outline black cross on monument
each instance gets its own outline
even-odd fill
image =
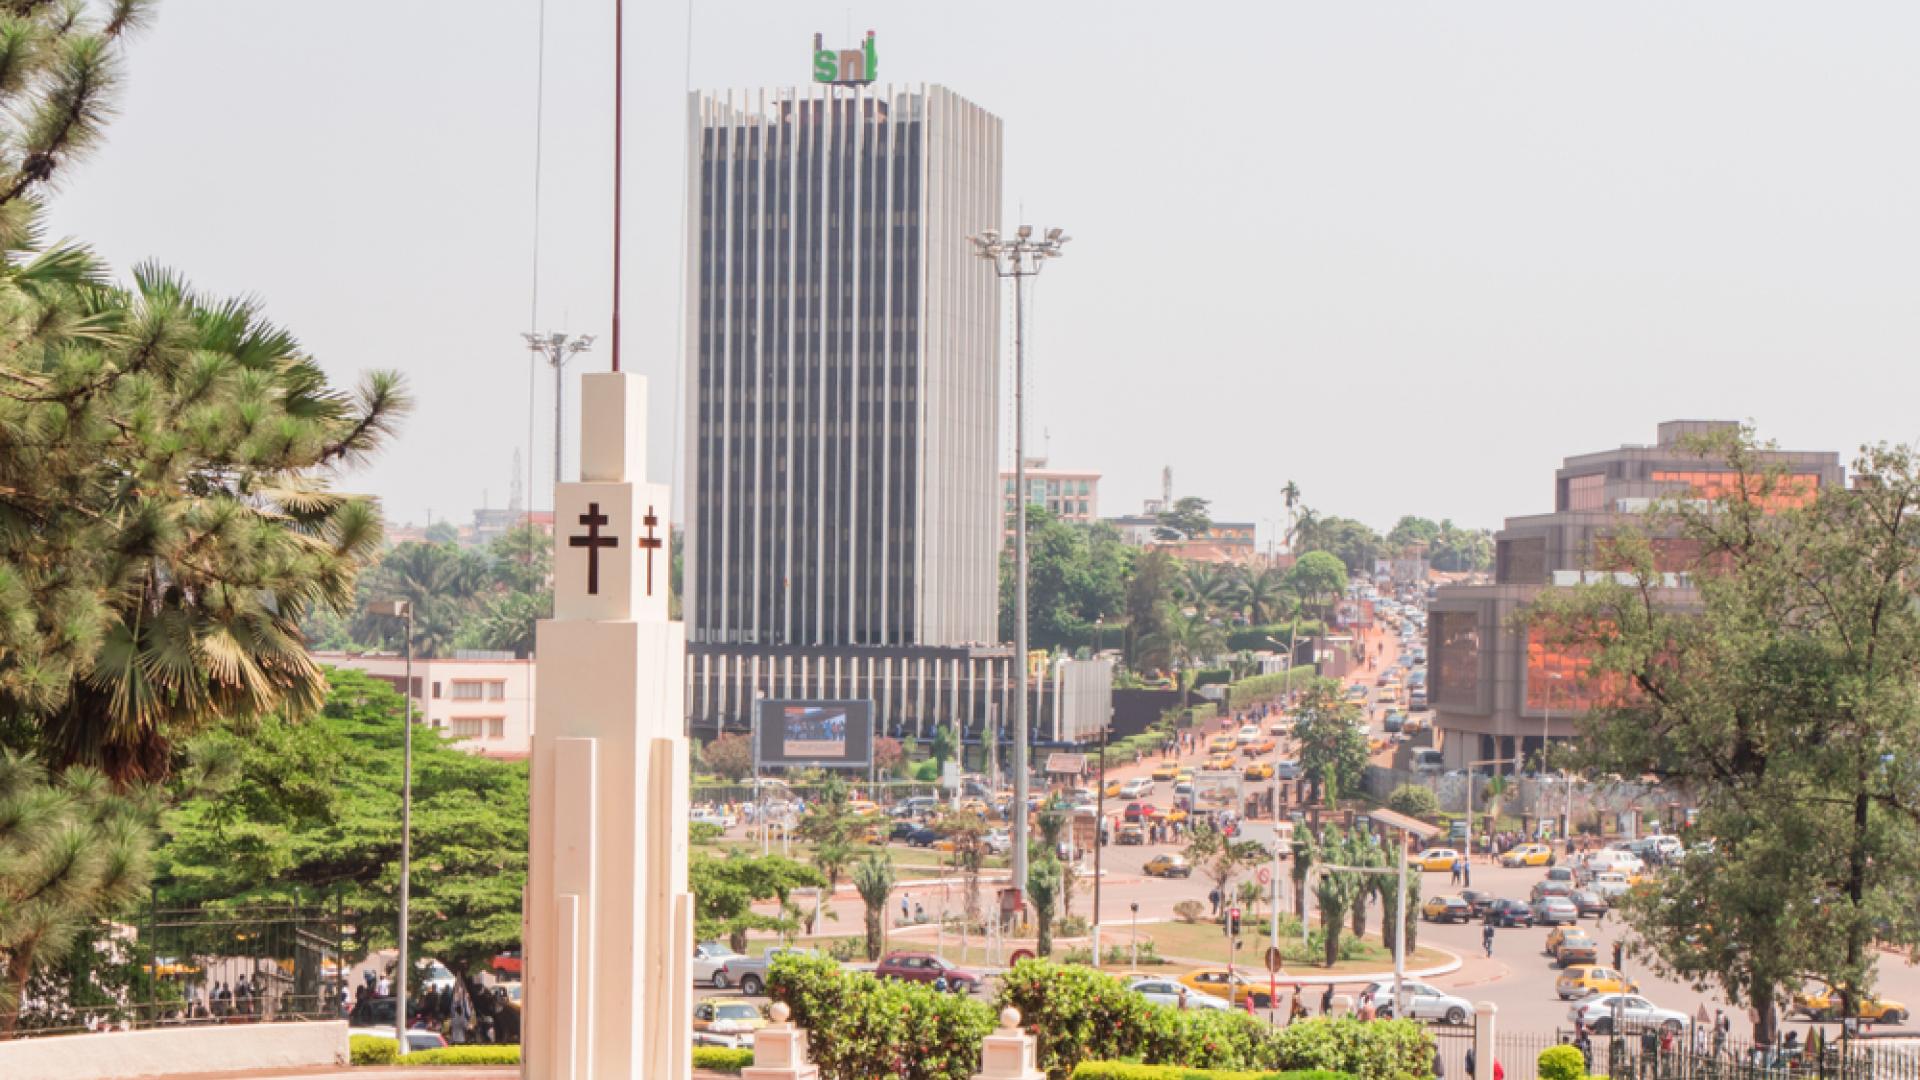
[[[653,595],[653,563],[654,552],[662,547],[662,540],[655,535],[655,529],[658,523],[653,507],[649,506],[648,511],[642,520],[648,531],[647,535],[639,539],[638,546],[647,552],[646,576],[647,586],[647,595]]]
[[[587,592],[591,595],[598,595],[598,554],[600,549],[617,547],[618,541],[614,536],[602,536],[599,531],[600,527],[609,523],[608,517],[600,512],[598,502],[590,502],[588,512],[579,516],[579,523],[588,527],[587,535],[569,537],[569,546],[587,548],[589,563]]]

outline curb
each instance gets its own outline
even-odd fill
[[[1363,972],[1329,975],[1296,975],[1283,971],[1273,976],[1275,982],[1291,984],[1320,986],[1370,982],[1393,978],[1393,971],[1389,969],[1378,972]],[[1450,959],[1442,964],[1428,968],[1410,969],[1404,973],[1404,978],[1432,978],[1458,971],[1463,965],[1462,957],[1446,949],[1434,947],[1436,951],[1446,954]],[[1210,961],[1200,961],[1177,957],[1163,957],[1169,963],[1192,964],[1201,966],[1218,967],[1223,965]],[[1236,965],[1252,972],[1259,972],[1259,966]]]

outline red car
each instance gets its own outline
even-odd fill
[[[1128,804],[1124,812],[1124,820],[1131,822],[1147,820],[1157,815],[1160,811],[1153,804],[1136,802]]]
[[[878,977],[928,983],[944,978],[948,989],[961,994],[971,994],[981,988],[982,976],[954,966],[933,954],[917,952],[893,952],[884,956],[876,966],[873,973]]]

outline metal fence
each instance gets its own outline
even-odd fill
[[[1907,1042],[1892,1044],[1870,1039],[1831,1042],[1814,1049],[1803,1042],[1790,1046],[1762,1047],[1732,1039],[1715,1041],[1709,1035],[1677,1037],[1670,1046],[1664,1045],[1657,1029],[1649,1039],[1634,1030],[1617,1037],[1598,1035],[1589,1037],[1589,1073],[1619,1080],[1920,1080],[1920,1049]],[[1555,1045],[1574,1043],[1574,1032],[1560,1029],[1551,1035],[1505,1031],[1495,1035],[1495,1054],[1506,1080],[1537,1080],[1537,1062],[1541,1052]],[[1472,1028],[1436,1028],[1433,1032],[1445,1080],[1476,1080],[1467,1067],[1468,1050],[1474,1045]],[[1480,1079],[1492,1076],[1491,1066],[1481,1065]]]
[[[314,907],[258,906],[254,907],[167,909],[149,907],[132,920],[96,925],[62,961],[50,963],[30,981],[16,1011],[0,1019],[17,1036],[194,1024],[263,1023],[341,1018],[344,969],[338,914]]]

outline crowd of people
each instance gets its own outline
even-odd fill
[[[476,980],[453,981],[436,988],[426,986],[409,995],[409,1029],[438,1031],[450,1044],[490,1043],[517,1044],[520,1040],[520,1009],[502,986],[484,987]],[[392,1000],[392,979],[369,968],[362,972],[362,983],[354,989],[350,1004],[344,1002],[346,1017],[352,1027],[373,1027],[388,1022],[392,1009],[381,1017],[376,1002]]]

